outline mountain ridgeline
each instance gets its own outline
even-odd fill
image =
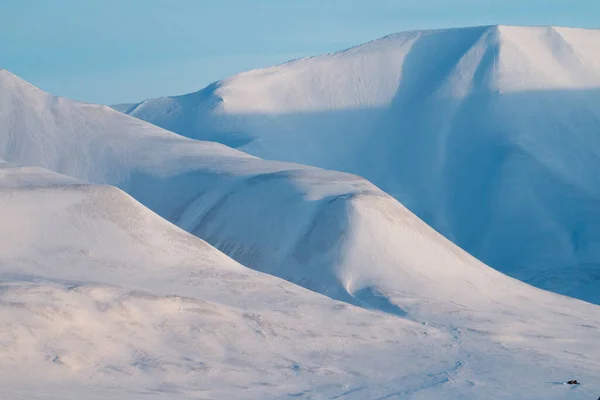
[[[337,53],[297,60],[278,66],[246,72],[215,83],[198,92],[182,96],[160,98],[118,108],[128,114],[189,137],[223,143],[263,158],[295,162],[352,173],[365,177],[392,196],[449,239],[492,267],[539,287],[594,302],[600,302],[600,175],[596,173],[600,166],[600,31],[551,27],[492,26],[471,28],[398,33]]]

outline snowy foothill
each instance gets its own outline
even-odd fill
[[[87,184],[37,168],[4,164],[0,172],[0,287],[0,395],[9,398],[101,398],[108,395],[124,398],[266,398],[297,397],[354,399],[417,396],[423,398],[563,398],[588,398],[600,389],[594,380],[599,367],[595,343],[600,317],[598,307],[539,290],[499,275],[488,291],[497,289],[495,303],[507,297],[518,306],[481,310],[464,298],[471,308],[425,298],[418,300],[425,310],[410,317],[367,310],[330,299],[274,277],[247,269],[207,244],[156,215],[122,191],[112,186]],[[574,375],[585,384],[575,390],[558,382]],[[444,280],[430,284],[445,285]]]
[[[162,395],[209,398],[269,398],[305,392],[333,396],[355,388],[374,395],[386,394],[379,384],[400,389],[394,382],[399,373],[414,378],[423,365],[408,365],[400,371],[395,359],[429,353],[438,355],[428,367],[442,372],[454,367],[455,349],[443,347],[453,341],[449,335],[437,329],[344,305],[286,282],[245,268],[199,239],[173,226],[115,187],[79,183],[36,168],[5,166],[0,172],[0,238],[0,342],[0,394],[9,398],[46,398],[52,396],[77,399],[111,394],[123,399]],[[378,370],[385,363],[390,374]],[[25,184],[13,185],[20,176]],[[392,350],[387,343],[400,343]]]

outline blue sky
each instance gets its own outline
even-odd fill
[[[283,0],[0,0],[0,68],[5,68],[47,91],[80,100],[104,103],[129,102],[162,95],[179,94],[194,91],[213,81],[244,70],[275,64],[294,58],[343,49],[391,33],[405,30],[492,24],[535,25],[557,25],[593,28],[600,27],[600,0]]]

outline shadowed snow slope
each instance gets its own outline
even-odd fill
[[[120,106],[120,110],[186,136],[225,143],[260,157],[296,162],[354,173],[372,181],[458,245],[493,267],[540,287],[599,303],[600,299],[600,176],[596,172],[600,167],[600,31],[546,27],[508,27],[502,26],[399,33],[338,53],[293,61],[279,66],[247,72],[216,83],[199,92],[183,96],[154,99],[135,105]]]
[[[80,103],[48,95],[5,71],[2,76],[0,127],[5,127],[0,135],[0,156],[8,161],[40,166],[84,180],[117,185],[158,214],[207,241],[246,266],[278,276],[339,300],[406,315],[424,310],[423,300],[431,300],[437,306],[451,300],[460,306],[487,310],[497,280],[505,282],[507,278],[480,264],[424,224],[395,200],[365,180],[356,176],[293,164],[261,160],[216,143],[191,140],[122,114],[107,107]],[[418,310],[413,309],[413,303],[419,303]]]
[[[244,268],[204,242],[168,223],[115,187],[90,185],[32,167],[14,167],[4,164],[0,170],[0,356],[0,394],[9,398],[47,398],[50,393],[61,398],[101,398],[109,394],[123,399],[144,397],[244,399],[294,397],[359,399],[416,396],[423,398],[561,398],[569,388],[556,381],[574,375],[587,384],[569,397],[586,399],[600,388],[591,382],[600,368],[598,347],[592,345],[600,323],[598,307],[535,289],[491,271],[491,281],[486,284],[500,306],[491,305],[488,312],[456,311],[455,325],[427,322],[419,323],[345,305],[273,277]],[[463,317],[481,329],[459,328]],[[519,307],[507,306],[503,297],[512,297]],[[472,260],[472,268],[486,269]]]

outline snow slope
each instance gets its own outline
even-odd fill
[[[247,266],[274,274],[345,302],[339,303],[270,276],[247,270],[203,242],[163,220],[116,188],[86,184],[29,167],[5,167],[0,175],[0,272],[2,276],[0,340],[0,393],[27,398],[44,397],[49,392],[74,398],[111,393],[119,397],[164,396],[219,398],[280,398],[290,396],[312,398],[564,398],[589,398],[600,390],[594,380],[600,370],[600,352],[595,345],[600,325],[599,307],[536,289],[483,265],[434,231],[388,195],[361,177],[293,164],[261,160],[218,144],[186,139],[110,109],[53,97],[3,71],[0,75],[0,159],[43,167],[95,182],[115,184],[164,217],[210,242]],[[586,384],[575,389],[557,383],[573,376]],[[355,308],[347,303],[383,311],[387,314]]]
[[[543,288],[599,303],[600,283],[600,176],[595,172],[600,166],[600,50],[600,31],[564,28],[491,26],[460,29],[398,33],[339,53],[292,61],[283,65],[243,73],[188,95],[147,100],[139,104],[120,106],[122,111],[188,137],[222,142],[263,158],[297,162],[361,175],[378,185],[451,240],[496,269]]]
[[[404,386],[394,380],[412,379],[413,386],[425,381],[417,372],[454,370],[458,352],[448,346],[453,340],[451,336],[434,328],[349,307],[280,280],[246,269],[210,246],[165,221],[116,188],[86,184],[31,167],[3,166],[0,170],[0,343],[0,395],[7,398],[85,398],[89,395],[106,396],[108,392],[120,398],[158,397],[199,398],[271,398],[302,393],[306,396],[330,397],[359,388],[363,396],[380,396]],[[435,357],[418,363],[409,363],[411,355]],[[387,364],[388,372],[378,369]]]
[[[12,162],[43,167],[87,181],[116,185],[158,214],[207,241],[246,266],[278,276],[338,300],[402,314],[417,313],[425,308],[422,301],[433,301],[434,315],[450,299],[461,306],[487,310],[496,281],[506,279],[465,254],[424,224],[395,200],[364,179],[351,175],[292,164],[262,160],[218,144],[187,139],[102,106],[80,103],[51,96],[4,71],[0,99],[1,113],[0,157]],[[419,303],[418,310],[412,310],[414,303]]]
[[[212,247],[172,225],[114,187],[88,184],[33,167],[20,167],[4,164],[0,170],[0,317],[0,394],[8,398],[102,398],[109,394],[120,398],[277,398],[288,397],[361,399],[368,398],[516,398],[588,398],[600,390],[594,379],[600,369],[598,346],[593,346],[600,324],[600,310],[595,306],[537,290],[490,270],[499,282],[487,284],[500,297],[512,297],[517,307],[495,307],[479,312],[447,306],[457,314],[445,320],[451,324],[391,317],[338,303],[284,281],[246,269]],[[585,385],[575,389],[559,384],[562,379],[576,375]]]

